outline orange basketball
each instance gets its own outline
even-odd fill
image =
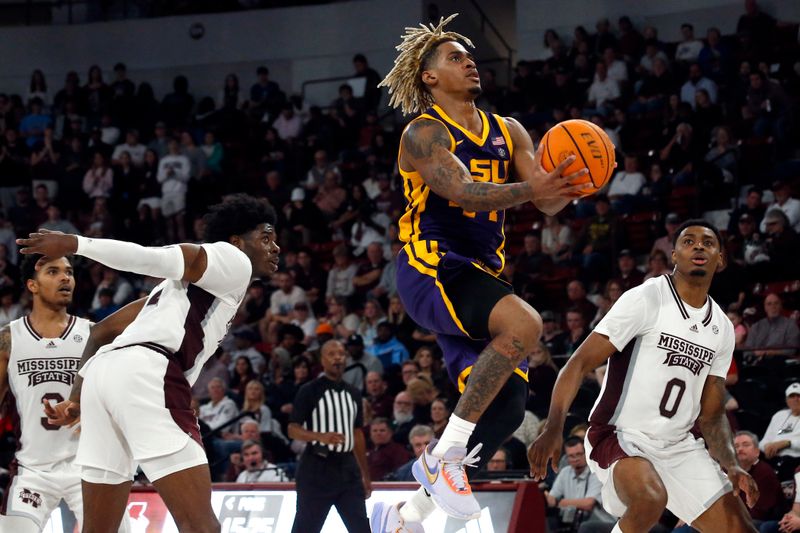
[[[558,124],[549,130],[540,141],[544,146],[542,164],[545,170],[551,171],[562,161],[574,153],[576,160],[564,170],[563,175],[567,175],[578,171],[585,167],[589,170],[588,174],[574,181],[573,184],[586,183],[591,183],[592,189],[584,195],[593,194],[607,184],[616,166],[614,146],[606,133],[592,122],[584,120],[568,120]]]

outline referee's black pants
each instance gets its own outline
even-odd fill
[[[292,533],[319,533],[332,505],[335,507],[349,533],[371,533],[366,513],[365,496],[360,468],[353,453],[331,454],[326,458],[311,453],[307,447],[300,460],[296,475],[297,507]]]

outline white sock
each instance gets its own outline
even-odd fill
[[[432,513],[435,508],[435,504],[432,499],[423,488],[419,488],[417,492],[406,502],[400,507],[399,512],[400,516],[406,523],[415,522],[422,522]]]
[[[466,447],[469,439],[475,429],[476,424],[462,419],[452,413],[441,438],[435,446],[431,454],[439,458],[443,457],[449,448],[454,446],[459,447]]]
[[[611,531],[611,533],[622,533],[622,531],[619,525],[619,522],[617,522],[614,527]]]

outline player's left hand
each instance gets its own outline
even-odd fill
[[[738,497],[740,491],[744,491],[746,503],[749,508],[753,508],[759,497],[759,490],[757,484],[751,476],[739,466],[734,466],[727,470],[728,477],[733,486],[734,495]]]
[[[16,244],[20,246],[19,252],[23,254],[40,254],[45,256],[37,262],[36,269],[49,260],[48,258],[56,258],[74,254],[77,250],[78,244],[78,240],[76,235],[62,233],[62,232],[40,229],[39,231],[29,234],[29,238],[25,239],[16,239]]]
[[[44,410],[49,424],[71,427],[75,426],[80,420],[80,404],[69,400],[65,400],[59,403],[54,406],[50,404],[48,400],[43,399]]]

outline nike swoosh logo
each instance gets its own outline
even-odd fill
[[[460,141],[456,141],[456,146],[457,146],[464,142],[464,140],[458,140]]]
[[[427,451],[425,451],[422,459],[424,471],[428,482],[432,485],[437,481],[439,473],[438,462],[437,460],[437,466],[432,472],[429,467],[426,459]]]

